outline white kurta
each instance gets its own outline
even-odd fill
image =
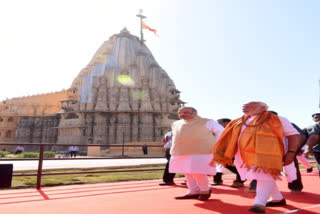
[[[254,172],[253,170],[249,170],[249,171],[244,167],[241,168],[243,161],[240,154],[239,145],[236,153],[234,163],[240,175],[242,180],[248,179],[265,180],[274,180],[273,178],[270,174],[262,172]],[[283,127],[284,133],[284,141],[283,139],[285,149],[285,153],[287,152],[288,144],[287,136],[299,134],[297,130],[293,127],[289,120],[283,117],[279,116],[279,118]],[[290,164],[284,167],[284,172],[287,176],[288,181],[290,182],[296,179],[297,179],[296,174],[296,169],[293,162]],[[247,126],[243,125],[241,129],[241,132],[238,139],[238,143],[241,136]],[[246,122],[246,124],[250,124],[250,123],[255,117],[256,116],[251,116]]]
[[[212,154],[201,154],[197,155],[172,155],[170,161],[169,168],[169,172],[174,173],[182,173],[203,174],[212,175],[216,174],[216,169],[213,167],[209,166],[209,163],[212,159]],[[220,124],[213,120],[209,120],[206,124],[206,128],[212,132],[216,137],[216,142],[219,139],[224,129]]]

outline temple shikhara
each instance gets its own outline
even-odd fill
[[[101,145],[142,142],[159,142],[164,134],[169,130],[172,122],[177,119],[177,109],[185,103],[179,99],[180,91],[176,89],[174,82],[155,60],[152,54],[143,41],[133,35],[125,28],[118,34],[111,36],[109,40],[104,42],[96,52],[91,60],[85,68],[81,70],[72,83],[70,88],[59,92],[21,97],[3,100],[0,104],[0,142],[36,143],[73,144],[103,144]]]

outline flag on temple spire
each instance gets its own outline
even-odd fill
[[[157,36],[159,36],[157,34],[157,30],[150,27],[143,22],[142,23],[142,27],[143,29],[147,29],[151,31]]]

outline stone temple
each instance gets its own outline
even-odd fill
[[[8,99],[0,102],[0,142],[36,143],[73,144],[104,144],[102,145],[142,142],[159,142],[164,134],[170,129],[171,123],[177,119],[177,109],[185,103],[179,99],[180,91],[176,89],[174,82],[156,61],[147,46],[137,37],[131,34],[124,28],[120,33],[112,36],[100,46],[89,63],[78,75],[72,83],[70,88],[59,92]],[[29,148],[35,150],[39,147]]]

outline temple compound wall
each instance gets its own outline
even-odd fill
[[[28,96],[19,98],[7,99],[0,102],[0,142],[14,142],[23,143],[56,142],[56,137],[54,134],[50,134],[50,139],[47,139],[47,132],[53,132],[53,130],[48,131],[50,126],[47,121],[51,117],[55,118],[58,117],[57,112],[61,111],[60,100],[66,98],[67,90],[63,90],[58,92]],[[55,119],[55,123],[51,127],[57,127],[59,119]],[[0,149],[12,150],[13,147],[6,146]],[[38,136],[41,136],[41,140],[39,140]]]
[[[119,144],[137,142],[160,142],[163,135],[170,130],[171,123],[177,119],[177,110],[185,103],[179,99],[180,91],[176,89],[174,83],[165,71],[160,67],[147,47],[139,38],[131,34],[124,28],[119,34],[115,34],[102,44],[86,67],[82,69],[71,85],[69,89],[54,93],[9,99],[1,102],[0,107],[0,142],[40,143],[73,144],[102,144],[101,151],[106,149],[108,144]],[[85,151],[88,148],[82,147]]]

